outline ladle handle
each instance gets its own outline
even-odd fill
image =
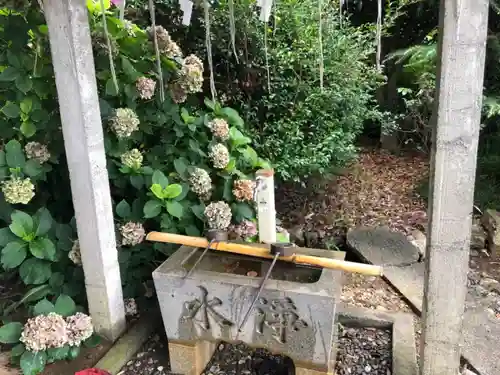
[[[300,264],[316,266],[333,269],[373,276],[383,276],[383,268],[380,266],[346,261],[315,256],[296,254],[291,255],[293,256],[280,257],[279,260]],[[273,259],[269,246],[263,245],[250,245],[228,242],[218,242],[211,245],[210,249],[270,259]],[[157,242],[171,243],[193,247],[206,248],[209,244],[208,240],[202,237],[196,237],[160,232],[149,232],[146,239],[150,241]]]

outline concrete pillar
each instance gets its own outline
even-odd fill
[[[426,261],[426,278],[424,287],[423,316],[423,329],[421,349],[421,374],[426,375],[459,374],[459,367],[462,324],[467,288],[467,280],[473,199],[482,98],[486,40],[488,21],[488,0],[441,0],[439,49],[440,61],[438,68],[435,119],[438,125],[433,128],[433,138],[430,183],[431,181],[429,216],[429,236]]]
[[[85,0],[44,0],[44,12],[48,26],[51,50],[60,108],[65,147],[71,182],[71,188],[81,250],[89,308],[96,331],[110,340],[114,340],[125,330],[125,317],[113,219],[112,206],[106,163],[95,73],[87,11]]]

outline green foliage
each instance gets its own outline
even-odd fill
[[[143,282],[151,277],[151,271],[176,248],[170,245],[144,242],[144,232],[155,230],[200,236],[205,230],[204,207],[211,201],[224,200],[233,207],[233,222],[256,218],[253,206],[236,200],[232,193],[233,182],[238,179],[253,179],[254,170],[270,166],[251,146],[252,140],[246,133],[244,121],[237,111],[220,103],[192,96],[185,100],[173,94],[172,87],[191,77],[181,72],[186,63],[182,58],[161,54],[161,64],[166,93],[165,101],[160,100],[155,52],[146,30],[128,21],[121,21],[117,16],[117,10],[105,2],[107,27],[113,52],[118,90],[113,86],[99,0],[87,2],[90,12],[90,22],[108,171],[117,229],[118,255],[125,298],[141,296]],[[74,308],[67,298],[85,305],[84,281],[77,238],[55,81],[45,21],[36,1],[20,13],[0,11],[0,220],[0,264],[3,271],[15,276],[26,286],[25,295],[7,305],[0,314],[6,316],[22,306],[32,307],[36,315],[54,311],[65,316]],[[212,187],[210,196],[200,196],[192,190],[191,175],[197,167],[209,173]],[[208,152],[215,143],[222,144],[228,149],[229,163],[222,169],[214,168]],[[225,120],[228,125],[228,137],[222,140],[213,135],[210,125],[215,118]],[[37,370],[43,362],[43,357],[29,358],[25,357],[22,363]],[[147,96],[139,84],[139,79],[156,85]],[[46,362],[61,355],[48,353]],[[68,356],[77,356],[77,350],[68,350]]]
[[[236,57],[233,51],[229,29],[229,3],[224,0],[211,9],[212,48],[216,78],[216,86],[221,100],[241,110],[252,135],[252,144],[257,151],[270,160],[281,179],[303,180],[309,175],[341,166],[356,155],[355,141],[366,121],[381,123],[392,120],[377,109],[373,94],[384,78],[376,72],[373,59],[375,33],[372,27],[353,27],[347,18],[340,22],[338,4],[325,2],[322,10],[324,67],[324,91],[319,86],[318,2],[311,0],[282,0],[274,8],[268,25],[259,20],[259,11],[254,0],[237,1],[234,5],[234,13],[236,36]],[[156,2],[157,20],[173,27],[173,33],[184,49],[199,52],[205,52],[205,41],[202,7],[194,7],[190,28],[181,27],[178,5],[174,1],[164,0]],[[131,1],[135,8],[128,13],[142,20],[148,20],[147,1]],[[409,1],[392,1],[388,5],[388,18],[397,18],[401,12],[401,6]],[[266,59],[269,66],[270,89],[267,81]]]

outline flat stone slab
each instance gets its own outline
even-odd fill
[[[473,367],[483,375],[500,375],[500,346],[498,342],[500,335],[500,320],[496,319],[487,309],[486,305],[478,301],[478,297],[469,290],[464,318],[462,355]],[[351,249],[367,262],[378,265],[389,264],[401,264],[416,261],[418,257],[418,251],[403,234],[394,232],[384,227],[377,228],[361,228],[350,231],[347,235],[347,242]],[[417,311],[422,312],[423,291],[425,267],[424,263],[417,263],[403,267],[384,266],[384,278],[405,296]]]

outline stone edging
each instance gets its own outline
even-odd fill
[[[365,308],[353,307],[343,305],[338,308],[337,319],[340,324],[351,326],[382,328],[392,328],[392,375],[417,375],[418,371],[416,352],[414,325],[412,314],[398,312],[394,313],[380,312]]]
[[[110,350],[104,355],[94,367],[107,371],[112,375],[118,374],[128,361],[132,359],[159,325],[161,321],[159,314],[150,313],[144,315],[114,343]]]

